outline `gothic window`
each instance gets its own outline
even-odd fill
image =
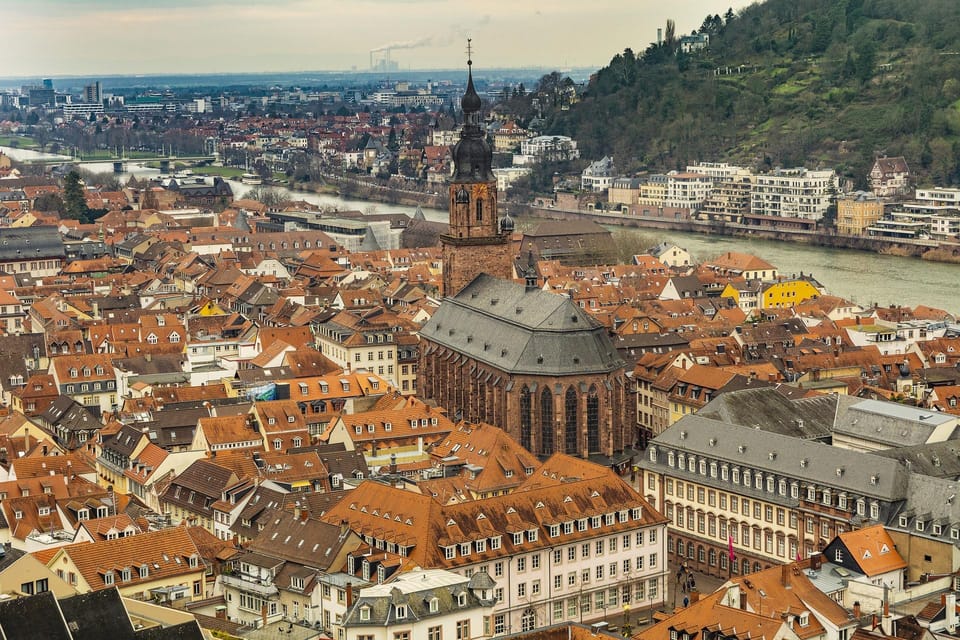
[[[465,188],[461,187],[457,191],[455,195],[455,202],[458,204],[464,204],[469,203],[469,194]]]
[[[532,450],[532,436],[531,395],[528,387],[525,384],[521,389],[519,398],[520,410],[520,415],[521,445],[529,451]]]
[[[545,385],[541,392],[540,399],[540,412],[541,432],[540,436],[541,452],[544,456],[552,455],[554,451],[554,446],[555,436],[553,428],[553,396],[549,388]]]
[[[592,453],[600,451],[599,398],[597,394],[597,390],[595,386],[591,386],[587,399],[587,422],[588,452]]]
[[[483,222],[483,201],[479,199],[476,203],[476,222]]]
[[[573,387],[569,387],[566,392],[564,404],[565,426],[565,452],[568,454],[576,454],[578,450],[578,400],[576,391]]]

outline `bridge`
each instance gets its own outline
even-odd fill
[[[112,163],[114,172],[119,173],[124,171],[129,162],[141,163],[152,162],[158,162],[161,173],[169,172],[173,162],[200,162],[216,160],[215,156],[209,156],[181,156],[133,158],[119,157],[107,157],[80,159],[70,157],[32,160],[26,162],[30,164],[50,165],[69,164],[74,164],[78,165]]]

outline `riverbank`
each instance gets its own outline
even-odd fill
[[[960,244],[947,244],[932,240],[902,240],[823,233],[815,231],[772,229],[740,224],[686,219],[647,218],[606,212],[577,211],[510,203],[510,213],[515,216],[548,219],[589,219],[602,224],[652,230],[670,231],[715,236],[785,242],[808,246],[869,252],[889,256],[919,258],[926,261],[960,265]],[[299,186],[291,190],[335,195],[339,197],[408,206],[420,206],[438,209],[446,208],[446,194],[432,193],[397,188],[354,179],[331,176],[328,183]]]
[[[891,256],[920,258],[927,261],[960,264],[960,243],[944,243],[933,240],[892,239],[873,237],[845,235],[815,231],[768,228],[734,223],[652,217],[633,216],[616,213],[561,209],[529,205],[526,209],[529,215],[539,218],[562,219],[589,219],[602,224],[645,229],[671,231],[738,238],[757,239],[836,249],[864,251]]]
[[[425,192],[419,190],[398,188],[394,186],[377,184],[353,178],[337,176],[324,176],[326,182],[320,183],[311,182],[287,186],[291,191],[331,195],[350,200],[360,200],[405,206],[420,206],[433,209],[447,209],[447,193]]]

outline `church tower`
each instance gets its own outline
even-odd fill
[[[499,221],[497,214],[497,183],[492,171],[492,150],[486,140],[481,125],[481,100],[474,87],[472,76],[472,60],[468,58],[468,81],[466,91],[461,102],[464,118],[460,139],[452,151],[454,171],[449,183],[449,233],[440,236],[442,250],[444,295],[451,298],[481,273],[507,279],[512,279],[512,263],[510,253],[510,239],[513,229],[513,220],[508,216]]]

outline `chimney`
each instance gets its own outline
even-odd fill
[[[700,592],[696,589],[692,589],[689,593],[689,601],[691,605],[699,601],[700,596]]]
[[[261,607],[261,628],[266,627],[267,623],[267,614],[268,610],[265,602]]]
[[[855,601],[853,604],[853,614],[855,618],[859,619],[861,616],[861,605],[859,601]]]
[[[789,564],[782,564],[781,567],[781,584],[785,587],[789,586],[789,573],[791,565]]]
[[[747,597],[746,592],[741,590],[739,593],[739,609],[746,611],[747,607]]]
[[[944,595],[945,612],[947,631],[951,633],[955,631],[957,625],[956,594],[952,592]]]
[[[810,554],[810,569],[815,570],[819,570],[821,566],[821,552],[814,552]]]
[[[294,515],[295,519],[299,520],[301,516],[301,509],[300,502],[296,500],[294,507]]]
[[[341,520],[340,525],[340,537],[344,536],[348,532],[349,528],[348,522],[345,520]]]
[[[883,615],[884,619],[886,619],[890,617],[889,603],[890,602],[885,599],[883,603]]]
[[[346,607],[348,611],[353,604],[353,600],[352,583],[347,581],[345,589],[346,591]]]

